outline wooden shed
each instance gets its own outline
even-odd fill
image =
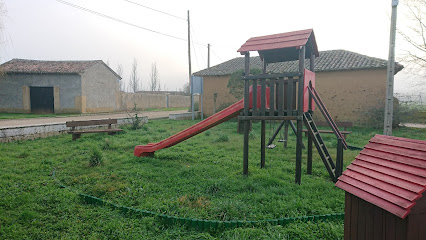
[[[338,179],[336,186],[346,191],[345,202],[344,239],[393,239],[400,240],[404,239],[415,240],[426,239],[426,198],[421,195],[426,189],[426,141],[380,135],[376,135],[369,142],[347,169]]]

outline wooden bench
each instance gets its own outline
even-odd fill
[[[123,131],[122,129],[112,129],[111,126],[113,124],[117,124],[117,119],[103,119],[101,120],[92,120],[78,121],[74,121],[66,122],[66,126],[71,128],[71,130],[67,132],[72,135],[72,140],[74,141],[79,138],[80,138],[81,134],[88,133],[100,133],[105,132],[109,134],[110,135],[112,135],[118,132]],[[89,126],[95,126],[97,125],[108,125],[108,129],[93,129],[77,130],[76,127]]]
[[[344,139],[346,139],[346,135],[352,133],[351,131],[347,131],[348,126],[349,127],[353,127],[353,123],[351,122],[336,122],[336,124],[339,128],[343,128],[345,130],[341,131],[340,131],[343,136]],[[316,126],[324,127],[328,127],[329,126],[327,122],[317,121],[319,122],[315,122]],[[320,133],[324,133],[328,134],[332,133],[334,134],[333,130],[319,130]],[[307,130],[308,129],[303,129],[303,132],[305,132],[306,137],[308,133]]]

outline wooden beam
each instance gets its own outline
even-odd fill
[[[299,51],[299,73],[300,75],[298,83],[298,103],[297,107],[298,111],[298,116],[300,117],[297,121],[297,137],[296,154],[295,179],[295,183],[300,184],[301,182],[301,177],[302,155],[302,138],[303,122],[302,118],[303,114],[303,88],[304,78],[303,74],[305,66],[304,67],[305,50],[305,46],[302,46],[300,50]]]
[[[266,135],[266,122],[265,120],[261,120],[261,163],[260,161],[261,168],[265,168],[265,156],[266,150],[265,152],[266,146],[265,147]],[[260,80],[261,88],[261,107],[260,112],[261,110],[261,116],[265,116],[266,100],[266,79],[262,79]],[[267,63],[264,59],[263,64],[263,74],[266,74]]]
[[[308,136],[308,141],[307,160],[307,174],[312,175],[312,158],[313,142],[313,138],[309,133]],[[314,51],[311,51],[310,64],[310,71],[314,72],[315,70],[315,56],[313,52]],[[310,110],[312,115],[313,115],[312,108],[312,96],[313,95],[309,94],[309,110]]]
[[[300,118],[297,116],[240,116],[237,118],[241,121],[261,120],[293,120],[297,120]]]
[[[244,124],[244,128],[243,159],[243,173],[244,175],[248,175],[248,164],[249,144],[249,131],[250,121],[245,121]],[[249,81],[245,79],[244,90],[244,116],[248,116],[249,114]],[[250,73],[250,53],[246,51],[245,58],[245,76],[248,76]]]
[[[299,72],[288,72],[288,73],[270,74],[266,74],[266,73],[258,75],[244,76],[243,79],[244,80],[263,79],[274,79],[292,77],[298,77],[300,76]]]

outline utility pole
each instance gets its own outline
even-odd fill
[[[207,60],[208,58],[207,66],[209,69],[210,65],[210,44],[207,45],[208,51],[208,57]]]
[[[193,95],[192,83],[191,74],[192,76],[191,67],[191,59],[190,42],[190,20],[189,9],[187,12],[188,31],[188,54],[189,72],[189,83],[191,99],[191,107],[192,113],[194,112]]]
[[[398,0],[392,0],[392,8],[391,23],[390,36],[389,51],[387,71],[386,99],[385,105],[384,126],[384,135],[392,136],[393,106],[393,102],[394,82],[395,60],[395,46],[396,26],[397,10]]]

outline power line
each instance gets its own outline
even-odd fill
[[[121,1],[125,1],[133,4],[142,7],[158,12],[169,16],[177,18],[182,20],[187,21],[187,19],[183,18],[180,17],[169,13],[167,13],[163,11],[158,10],[144,5],[140,4],[139,3],[128,0],[123,0]]]
[[[78,5],[73,4],[62,0],[56,0],[57,2],[73,7],[77,9],[91,13],[98,16],[106,18],[112,20],[131,26],[144,30],[159,34],[165,36],[176,39],[184,41],[187,41],[187,39],[185,39],[178,37],[174,36],[164,33],[153,30],[134,24],[117,18],[104,14],[97,12],[93,10],[82,7]]]
[[[197,42],[197,39],[195,31],[192,25],[190,26],[193,34],[192,34],[196,42]],[[199,52],[201,52],[200,55],[203,62],[203,63],[205,62],[202,51]],[[200,50],[200,46],[202,46],[201,44],[197,44],[198,46],[198,50]],[[194,47],[194,51],[195,53],[195,49]],[[192,42],[193,44],[195,43],[193,42]],[[198,61],[197,64],[198,66]],[[204,46],[206,46],[205,44]]]
[[[219,60],[223,62],[223,60],[214,52],[212,48],[210,48],[211,52],[213,52],[213,53]],[[209,46],[212,47],[212,45]]]
[[[198,69],[200,69],[197,56],[194,45],[192,40],[191,39],[192,44],[192,48],[193,48],[196,61]]]

